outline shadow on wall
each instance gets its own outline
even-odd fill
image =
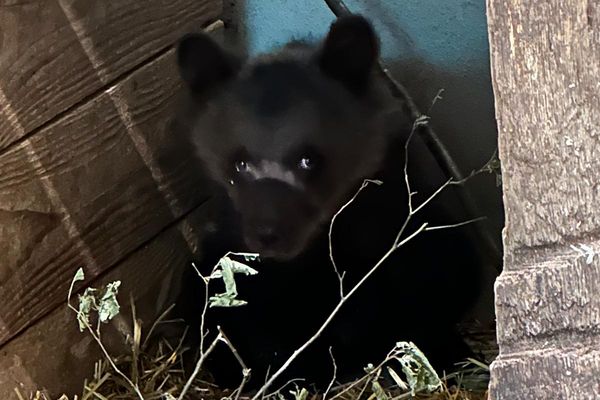
[[[475,74],[449,72],[417,59],[386,63],[395,78],[405,86],[421,112],[431,117],[430,123],[459,166],[464,175],[480,168],[490,159],[497,147],[497,132],[494,113],[493,95],[489,77]],[[504,223],[504,210],[502,200],[502,188],[497,185],[495,177],[485,174],[471,179],[467,184],[477,204],[479,211],[487,218],[484,222],[493,232],[499,248],[501,248],[501,234]],[[434,192],[447,178],[442,172],[424,144],[417,137],[409,155],[411,170],[418,174],[421,185],[417,190],[424,195]],[[494,319],[494,308],[493,287],[498,267],[503,260],[496,260],[496,265],[486,265],[481,285],[485,288],[470,315],[484,323],[492,323]],[[456,197],[449,192],[439,198],[451,215],[454,208],[462,208]],[[443,90],[441,97],[432,104],[440,90]]]
[[[239,54],[248,54],[248,38],[247,25],[244,21],[246,13],[246,4],[245,0],[223,0],[223,12],[222,17],[225,27],[223,38],[223,46]]]
[[[383,57],[392,74],[405,86],[422,112],[430,116],[432,125],[464,173],[480,168],[490,157],[497,148],[497,130],[495,118],[494,101],[490,73],[485,0],[408,0],[398,3],[375,0],[345,0],[350,9],[364,14],[371,18],[381,36]],[[482,212],[487,216],[500,246],[502,229],[504,222],[501,188],[496,187],[494,180],[487,177],[470,182],[470,187]],[[438,100],[432,109],[431,104],[437,93],[443,88],[442,100]],[[432,180],[431,184],[434,189],[439,182]]]
[[[494,113],[493,94],[488,76],[442,70],[421,60],[413,59],[388,63],[388,67],[394,76],[406,87],[421,112],[430,116],[432,126],[459,165],[465,175],[473,170],[477,170],[487,162],[497,148],[497,131]],[[473,179],[469,184],[469,188],[474,194],[480,209],[484,213],[497,236],[500,245],[500,235],[504,222],[501,187],[497,186],[495,180],[487,175]],[[418,171],[434,171],[428,190],[434,190],[445,179],[431,157],[431,162],[427,161]],[[441,98],[432,102],[441,89]]]

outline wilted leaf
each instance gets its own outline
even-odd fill
[[[69,302],[70,301],[73,289],[75,283],[79,281],[83,281],[85,278],[83,268],[79,268],[76,272],[71,282],[70,287],[68,293],[67,301]]]
[[[396,384],[402,391],[406,391],[410,389],[406,382],[403,381],[400,377],[391,367],[387,367],[388,372]]]
[[[79,307],[77,315],[77,319],[79,324],[80,331],[84,330],[90,326],[90,314],[96,307],[96,299],[95,297],[96,289],[92,288],[86,288],[83,294],[79,296]]]
[[[77,314],[77,318],[81,332],[90,326],[90,314],[94,311],[98,313],[98,320],[103,323],[108,322],[119,313],[120,307],[116,297],[118,293],[118,289],[121,283],[119,280],[106,285],[102,292],[94,288],[86,288],[83,294],[79,296],[79,308]]]
[[[218,279],[223,278],[223,274],[222,269],[226,268],[230,269],[234,274],[239,273],[243,274],[247,276],[259,274],[257,273],[259,272],[248,265],[238,261],[230,259],[229,256],[225,256],[218,262],[218,268],[212,273],[210,277]],[[252,261],[252,259],[248,258],[247,261]]]
[[[209,297],[209,307],[236,307],[246,305],[247,303],[246,301],[237,299],[233,296],[226,293],[217,294],[217,295]]]
[[[411,342],[400,342],[396,344],[396,349],[401,356],[395,357],[400,363],[407,380],[412,395],[418,392],[432,393],[442,387],[442,383],[438,375],[422,352]]]
[[[121,283],[120,281],[114,281],[116,282],[109,283],[106,287],[103,294],[98,302],[98,314],[100,322],[106,323],[114,318],[119,312],[120,306],[117,300],[118,289]]]
[[[76,273],[73,279],[73,282],[81,281],[85,279],[83,268],[79,268],[76,272]]]
[[[309,392],[304,388],[303,388],[299,390],[293,390],[289,392],[295,397],[293,398],[296,400],[306,400],[308,397]]]
[[[211,279],[220,278],[223,280],[225,287],[225,293],[215,294],[217,295],[209,297],[209,307],[235,307],[247,304],[247,302],[236,298],[238,294],[234,274],[239,273],[246,275],[255,275],[259,272],[244,263],[230,259],[229,254],[220,259],[216,269],[211,275]],[[252,253],[239,253],[238,255],[244,256],[246,260],[252,260],[257,258],[259,256]]]

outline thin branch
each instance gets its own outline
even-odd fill
[[[192,266],[205,285],[205,299],[201,315],[200,328],[200,344],[199,348],[200,352],[200,357],[195,367],[193,372],[187,381],[178,399],[178,400],[182,400],[200,371],[203,364],[208,355],[213,351],[215,347],[222,338],[221,332],[219,333],[211,343],[207,349],[205,349],[205,339],[207,335],[205,331],[205,323],[209,302],[209,287],[210,277],[205,277],[193,262]]]
[[[260,398],[262,393],[264,393],[273,383],[292,363],[296,358],[321,336],[322,333],[328,326],[346,302],[370,277],[392,254],[398,247],[392,246],[386,253],[363,277],[348,293],[341,297],[338,303],[324,322],[310,338],[294,351],[290,357],[285,362],[267,381],[257,392],[251,400],[256,400]]]
[[[201,356],[196,364],[195,368],[191,375],[187,381],[178,398],[178,400],[183,400],[185,396],[191,387],[194,381],[201,370],[202,366],[209,354],[213,351],[216,346],[222,339],[220,332],[211,343],[208,348],[204,351],[202,351]]]
[[[247,366],[239,354],[237,350],[233,344],[225,334],[219,326],[218,329],[222,341],[227,345],[234,356],[240,365],[242,369],[242,380],[235,392],[236,394],[233,400],[238,400],[241,394],[243,389],[249,378],[251,370]]]
[[[477,217],[479,218],[475,218],[465,221],[454,224],[445,225],[433,226],[428,226],[423,230],[426,231],[430,231],[448,229],[455,228],[470,224],[479,221],[486,219],[486,217]]]
[[[337,375],[337,365],[332,351],[332,347],[330,345],[329,349],[329,353],[332,361],[333,369],[333,373],[332,378],[323,396],[322,400],[327,400],[327,397],[332,387],[335,382]]]
[[[394,347],[387,355],[385,359],[372,369],[365,375],[356,381],[346,387],[340,392],[333,396],[331,400],[336,400],[334,399],[341,397],[345,393],[357,386],[365,380],[367,380],[360,395],[355,398],[360,399],[364,391],[366,386],[370,380],[374,375],[378,375],[382,368],[386,364],[391,360],[395,359],[397,354]]]
[[[193,261],[192,266],[198,275],[202,280],[205,286],[205,295],[203,309],[201,314],[200,329],[200,352],[201,358],[204,354],[204,343],[207,332],[205,332],[205,326],[206,314],[208,309],[209,301],[209,283],[210,279],[202,275],[202,274]]]
[[[267,370],[265,376],[264,385],[268,380],[270,374],[271,366],[271,365],[269,364],[267,368]],[[263,393],[261,400],[264,400],[266,396],[267,397],[270,397],[270,395],[266,395],[266,393]],[[273,395],[277,393],[279,391],[283,389],[283,387],[277,391],[273,393]]]
[[[99,346],[105,357],[107,361],[115,372],[124,379],[127,384],[132,388],[140,400],[145,400],[138,386],[124,373],[119,369],[112,359],[106,348],[104,346],[94,330],[85,320],[81,319],[86,328]],[[68,302],[68,307],[77,314],[79,313],[79,310],[77,309]]]
[[[428,223],[423,223],[421,226],[410,235],[398,243],[394,245],[394,249],[396,249],[402,246],[406,243],[411,240],[415,237],[420,233],[424,231],[425,231],[428,226]]]
[[[435,105],[438,100],[442,100],[443,98],[441,95],[444,91],[443,87],[442,89],[439,89],[429,107],[426,113],[426,115],[429,115]]]
[[[361,186],[349,200],[335,213],[330,222],[328,235],[329,255],[331,263],[337,276],[339,281],[340,297],[344,297],[343,288],[343,280],[345,271],[340,274],[339,270],[335,261],[333,253],[333,242],[332,238],[333,234],[333,229],[335,222],[337,218],[349,205],[353,203],[361,192],[370,184],[375,184],[379,185],[383,182],[380,181],[367,179],[363,181]]]
[[[327,318],[314,334],[292,353],[292,354],[283,364],[265,383],[256,393],[251,400],[258,400],[261,396],[286,369],[294,362],[296,358],[321,336],[322,332],[326,329],[348,299],[352,297],[354,294],[380,267],[395,251],[422,232],[424,232],[428,226],[428,223],[423,223],[420,227],[404,239],[398,242],[396,241],[383,256],[352,288],[348,293],[342,295],[339,301]],[[358,191],[359,193],[364,187],[364,183]]]
[[[303,378],[293,378],[288,381],[280,387],[275,391],[271,393],[267,394],[263,394],[262,398],[265,399],[270,399],[274,397],[275,395],[280,394],[280,392],[293,383],[299,382],[303,382],[306,380]]]
[[[412,200],[414,193],[411,189],[408,171],[409,146],[414,135],[418,127],[419,126],[427,123],[428,119],[425,115],[416,119],[415,120],[412,125],[411,131],[405,143],[404,148],[404,167],[403,167],[405,186],[407,191],[408,199],[407,198],[408,206],[408,214],[402,226],[398,232],[394,241],[394,244],[397,244],[400,240],[403,234],[411,219],[414,215],[417,212],[413,210]]]
[[[117,374],[122,377],[125,381],[134,391],[140,400],[145,400],[138,386],[119,369],[112,359],[107,350],[104,346],[100,338],[84,318],[78,318],[79,322],[84,324],[85,327],[99,346],[105,357],[110,365]],[[70,302],[75,282],[79,280],[76,276],[71,282],[67,298],[67,304],[68,308],[72,310],[77,316],[81,312],[70,303]]]

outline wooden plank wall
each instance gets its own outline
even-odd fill
[[[146,317],[155,316],[166,306],[171,294],[177,290],[177,277],[199,244],[207,191],[203,181],[195,175],[193,162],[186,156],[168,157],[164,149],[170,148],[168,117],[179,83],[174,62],[174,44],[183,33],[204,29],[217,19],[222,9],[220,0],[75,0],[17,2],[0,0],[0,399],[14,398],[13,387],[20,385],[25,391],[44,386],[53,394],[78,391],[93,362],[89,337],[80,334],[65,306],[65,298],[73,273],[82,265],[89,285],[122,278],[125,300],[131,290]],[[166,169],[160,157],[172,160]]]
[[[502,161],[506,224],[504,236],[505,268],[496,283],[496,310],[500,357],[492,364],[490,393],[493,400],[600,399],[600,208],[598,204],[600,196],[600,7],[599,1],[557,0],[541,2],[533,0],[514,1],[487,0],[492,71],[499,131],[499,148]]]

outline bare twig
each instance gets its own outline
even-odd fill
[[[196,263],[192,263],[192,266],[198,275],[202,280],[205,286],[205,295],[203,309],[201,314],[200,329],[200,355],[202,358],[204,351],[204,342],[206,335],[207,337],[208,332],[205,332],[205,326],[206,314],[208,309],[209,303],[209,288],[210,274],[208,278],[202,275],[202,274],[195,264]]]
[[[446,176],[456,181],[462,181],[464,177],[456,163],[445,146],[430,125],[424,125],[418,130],[428,149]],[[412,98],[402,84],[393,77],[386,66],[380,60],[378,64],[380,74],[385,80],[391,94],[402,101],[413,119],[418,119],[422,115]],[[490,229],[477,223],[476,228],[479,234],[479,239],[487,250],[482,251],[483,254],[489,254],[491,259],[495,261],[501,258],[501,252],[497,245],[493,234]],[[462,188],[458,193],[459,198],[468,215],[481,215],[476,204],[467,188]],[[331,11],[338,17],[351,14],[351,10],[346,6],[342,0],[324,0]],[[439,92],[435,99],[439,99]]]
[[[340,397],[366,380],[365,384],[361,391],[361,395],[357,396],[357,399],[360,399],[372,377],[374,376],[378,376],[383,366],[396,357],[397,353],[395,348],[388,353],[383,361],[373,368],[366,374],[358,380],[347,386],[330,399],[333,400]]]
[[[379,268],[396,250],[421,233],[427,230],[428,223],[424,223],[417,229],[405,238],[401,239],[403,233],[414,213],[411,200],[413,195],[410,190],[406,160],[405,157],[405,180],[409,195],[408,199],[409,203],[409,213],[397,236],[393,244],[378,262],[345,294],[343,290],[343,272],[341,275],[333,258],[332,245],[332,230],[334,219],[340,214],[339,210],[334,216],[330,225],[329,232],[329,248],[332,264],[340,282],[340,300],[324,322],[311,337],[293,352],[292,354],[284,363],[265,383],[257,392],[251,400],[258,400],[261,396],[272,384],[294,361],[307,348],[318,338],[331,322],[345,303]],[[355,200],[360,192],[367,186],[369,182],[379,182],[377,181],[365,181],[351,199],[340,210],[344,209]],[[420,118],[415,121],[411,135],[413,135],[417,126],[425,120],[424,118]],[[425,201],[429,201],[442,191],[437,191]],[[475,221],[471,220],[455,225],[460,226]],[[439,226],[429,230],[437,229],[441,229],[446,227]],[[405,148],[408,149],[408,140]]]
[[[423,230],[426,231],[430,231],[448,229],[460,227],[466,225],[485,219],[485,217],[478,217],[480,218],[469,219],[471,220],[463,221],[458,223],[445,225],[432,226],[428,226]]]
[[[106,348],[104,346],[100,338],[93,329],[86,321],[81,321],[99,346],[105,357],[107,361],[115,372],[124,379],[127,384],[132,388],[140,400],[145,400],[138,386],[123,372],[119,369],[112,359]],[[79,310],[74,307],[69,303],[68,304],[69,308],[76,313],[79,313]]]
[[[235,396],[234,400],[238,400],[241,393],[250,376],[250,370],[246,365],[233,344],[218,325],[218,334],[208,347],[209,348],[205,348],[205,339],[209,333],[205,329],[206,316],[209,305],[209,285],[212,275],[217,269],[219,264],[215,265],[210,275],[204,276],[193,262],[192,266],[205,285],[205,295],[203,309],[201,314],[200,331],[200,357],[193,371],[185,385],[177,400],[182,400],[196,378],[200,371],[204,362],[209,355],[220,341],[226,344],[242,368],[242,380],[235,392]],[[225,256],[234,255],[241,255],[241,253],[228,252]]]
[[[94,330],[88,323],[85,319],[81,318],[79,320],[85,327],[99,346],[105,357],[107,361],[116,373],[123,378],[128,385],[132,388],[140,400],[145,400],[138,386],[123,372],[119,369],[112,359],[110,355],[105,347],[102,342],[99,336]],[[77,279],[73,279],[70,286],[68,293],[67,300],[67,304],[68,308],[72,310],[75,314],[79,314],[80,311],[76,308],[70,303],[71,297],[73,291],[74,285]]]
[[[373,274],[394,252],[397,248],[409,240],[425,228],[426,224],[416,232],[412,234],[397,246],[396,245],[392,246],[378,262],[354,285],[350,291],[342,296],[338,303],[324,322],[311,337],[295,350],[292,354],[284,363],[267,381],[257,392],[251,400],[258,400],[261,396],[284,371],[292,364],[294,360],[321,336],[322,332],[326,329],[345,303]]]
[[[333,229],[335,222],[337,218],[349,205],[353,203],[361,192],[370,184],[375,184],[379,185],[383,182],[379,181],[366,179],[368,180],[364,180],[361,186],[350,199],[335,213],[330,222],[328,235],[329,255],[331,263],[338,278],[339,282],[340,297],[343,297],[344,294],[343,289],[343,280],[345,272],[340,273],[334,258],[333,251],[333,242],[332,238],[333,234]]]
[[[242,380],[240,384],[236,390],[234,400],[238,400],[241,394],[243,389],[249,378],[251,370],[247,366],[239,354],[237,350],[233,344],[225,334],[219,326],[218,331],[221,336],[221,340],[227,345],[234,356],[240,365],[242,369]]]
[[[337,375],[337,365],[332,351],[332,347],[330,345],[329,349],[329,353],[332,361],[333,369],[333,373],[332,378],[325,392],[324,393],[322,400],[326,400],[329,393],[332,387],[335,382]]]
[[[203,364],[210,353],[211,353],[222,338],[221,334],[219,333],[207,348],[201,352],[201,355],[195,366],[194,370],[187,381],[178,398],[178,400],[183,400],[185,396],[191,387],[197,376],[201,370]]]
[[[445,182],[428,197],[417,206],[413,207],[413,199],[414,193],[411,189],[408,171],[409,147],[412,138],[419,127],[427,125],[429,118],[425,116],[421,116],[414,121],[412,127],[411,131],[405,143],[404,150],[404,174],[405,184],[408,195],[408,214],[403,224],[396,237],[395,242],[399,242],[406,228],[414,215],[420,211],[439,195],[446,187],[454,185],[462,185],[475,176],[485,172],[489,172],[493,161],[496,159],[496,151],[483,167],[477,170],[472,171],[469,175],[459,180],[455,180],[454,178],[450,178]],[[446,227],[458,227],[486,219],[483,217],[478,217],[467,221],[452,225]],[[439,229],[443,229],[443,227],[427,227],[428,231]],[[432,102],[432,107],[439,95],[439,92]]]
[[[200,356],[192,373],[188,379],[177,400],[182,400],[200,371],[203,364],[208,355],[212,352],[222,337],[221,331],[211,343],[207,349],[205,349],[205,339],[208,333],[209,332],[205,332],[205,323],[209,302],[209,285],[210,277],[205,277],[200,271],[193,262],[192,266],[205,285],[205,295],[203,309],[201,314],[200,329],[200,346],[199,344]]]
[[[263,393],[262,398],[265,399],[270,399],[274,398],[279,394],[287,387],[292,384],[298,382],[303,382],[306,380],[303,378],[294,378],[289,380],[275,391],[269,394]]]

